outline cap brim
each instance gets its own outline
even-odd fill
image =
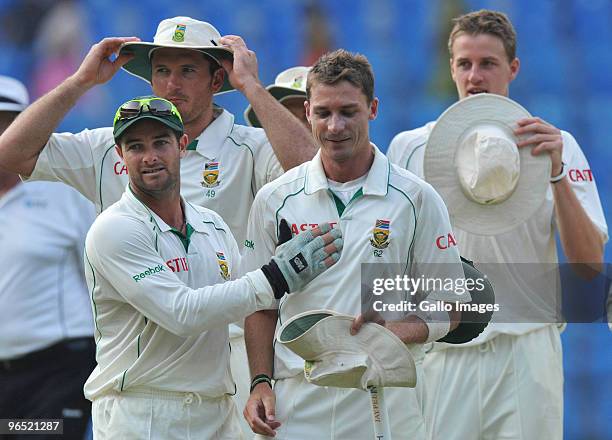
[[[272,95],[275,99],[281,103],[288,99],[295,98],[302,98],[306,99],[306,93],[296,89],[284,87],[273,85],[267,87],[267,89]],[[244,113],[244,117],[249,126],[261,128],[262,126],[255,112],[250,104],[249,104]]]
[[[486,123],[496,125],[515,138],[513,132],[519,119],[532,117],[528,111],[517,103],[503,96],[490,94],[479,94],[461,100],[449,107],[437,120],[431,132],[425,149],[424,162],[424,179],[431,184],[442,197],[448,209],[453,226],[470,233],[481,235],[494,235],[510,231],[530,218],[544,202],[549,185],[551,162],[548,155],[533,156],[530,148],[519,148],[520,174],[516,188],[509,198],[499,204],[483,205],[469,199],[464,194],[455,169],[455,156],[462,139],[474,126]]]
[[[224,59],[233,60],[233,53],[228,49],[223,47],[209,46],[199,46],[173,45],[160,45],[152,43],[142,42],[129,42],[122,45],[120,50],[119,55],[128,54],[132,54],[135,56],[123,66],[122,69],[135,76],[142,79],[150,84],[151,82],[151,71],[150,52],[158,48],[172,48],[193,50],[201,52],[209,56],[221,65],[220,60]],[[226,72],[224,83],[217,95],[234,90],[230,83]]]
[[[143,114],[135,118],[131,119],[125,121],[116,132],[114,130],[113,135],[115,140],[122,136],[127,129],[136,123],[145,119],[149,119],[157,121],[163,124],[173,130],[180,133],[184,132],[183,126],[178,125],[171,121],[162,117],[154,115],[149,113]]]

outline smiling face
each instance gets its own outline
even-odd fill
[[[323,161],[332,161],[338,164],[345,164],[371,156],[372,152],[369,137],[369,121],[376,118],[378,101],[375,97],[370,104],[360,88],[345,80],[342,80],[335,84],[313,83],[310,89],[310,98],[306,103],[307,116],[312,128],[312,134],[320,147]]]
[[[176,106],[181,114],[185,126],[206,126],[212,117],[212,111],[213,95],[223,86],[224,74],[222,69],[217,69],[214,74],[211,74],[210,60],[200,52],[192,50],[171,48],[161,48],[154,51],[152,57],[152,87],[154,94],[170,101]]]
[[[515,78],[518,73],[520,64],[517,57],[510,62],[501,39],[493,35],[484,33],[475,35],[461,33],[455,38],[451,48],[452,53],[450,61],[451,75],[456,85],[460,99],[479,93],[491,93],[505,96],[509,95],[509,85]]]
[[[169,128],[160,122],[149,119],[145,119],[136,122],[126,130],[119,140],[120,144],[117,148],[117,152],[122,158],[128,170],[131,190],[144,202],[153,199],[158,200],[180,191],[180,159],[184,154],[188,137],[184,135],[177,139],[176,134]]]

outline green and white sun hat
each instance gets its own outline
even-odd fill
[[[286,100],[293,98],[301,98],[306,99],[306,85],[307,77],[310,67],[296,66],[285,70],[278,74],[275,80],[275,83],[265,87],[272,95],[277,100],[282,103]],[[258,127],[262,127],[251,105],[249,104],[244,113],[245,119],[249,126]]]
[[[151,83],[151,55],[157,48],[174,48],[195,50],[205,54],[220,65],[220,59],[233,59],[233,53],[227,48],[218,46],[218,40],[222,37],[217,29],[209,23],[186,17],[180,16],[162,20],[159,24],[152,43],[148,42],[128,42],[122,45],[119,54],[134,54],[134,58],[125,64],[122,68],[131,74]],[[218,94],[233,90],[226,73],[224,83]]]

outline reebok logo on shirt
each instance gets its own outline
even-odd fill
[[[158,265],[157,267],[153,268],[149,268],[145,271],[139,274],[136,274],[131,277],[137,282],[149,276],[160,272],[165,271],[165,269],[163,265]]]

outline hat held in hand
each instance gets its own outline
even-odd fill
[[[356,335],[351,335],[350,330],[354,317],[340,314],[329,310],[315,310],[299,314],[286,321],[278,332],[277,341],[305,360],[305,377],[311,383],[322,386],[331,386],[345,388],[355,388],[365,390],[370,386],[389,387],[415,387],[417,378],[415,363],[411,353],[406,345],[387,328],[371,322],[364,324]]]
[[[518,138],[513,134],[518,120],[531,117],[530,113],[517,103],[503,96],[490,94],[479,94],[461,100],[449,107],[436,122],[426,145],[424,160],[424,177],[439,193],[447,206],[453,226],[468,232],[481,235],[494,235],[510,231],[534,215],[545,199],[548,188],[551,164],[548,155],[532,156],[530,147],[517,148]]]

